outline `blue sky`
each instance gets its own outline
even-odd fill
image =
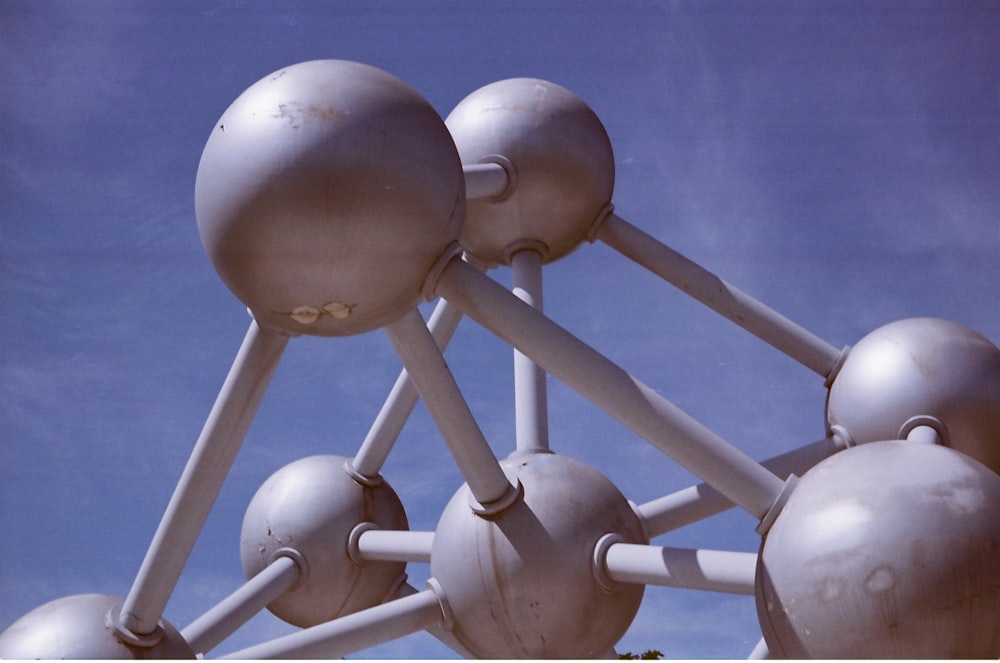
[[[444,116],[466,95],[485,84],[519,75],[546,79],[571,89],[603,120],[615,150],[617,213],[840,348],[887,322],[915,316],[947,317],[1000,341],[1000,2],[505,2],[27,2],[0,0],[0,526],[0,629],[47,600],[84,592],[126,593],[249,322],[244,308],[219,281],[201,247],[194,218],[193,189],[198,160],[213,123],[242,90],[267,74],[292,63],[321,58],[350,59],[381,67],[410,84]],[[545,267],[546,313],[751,456],[766,458],[823,437],[825,391],[820,378],[598,243]],[[309,454],[354,454],[401,366],[382,331],[349,338],[293,339],[164,616],[181,628],[240,585],[239,530],[245,508],[259,485],[279,467]],[[696,479],[554,379],[548,381],[552,448],[601,469],[637,504],[684,487]],[[658,649],[673,657],[744,657],[759,638],[753,599],[652,587],[620,650]],[[514,449],[510,348],[466,319],[446,355],[477,420],[499,457]],[[404,501],[412,529],[429,530],[462,480],[427,413],[418,406],[382,472]],[[752,518],[736,510],[654,540],[661,545],[756,551]],[[447,657],[451,651],[420,633],[359,654],[378,657]],[[293,630],[265,613],[214,651],[217,655]],[[423,587],[426,564],[408,568],[412,585]]]

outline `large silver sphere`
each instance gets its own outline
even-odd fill
[[[462,245],[472,255],[494,264],[509,264],[511,251],[525,244],[539,243],[547,247],[547,260],[554,260],[576,249],[612,198],[614,183],[614,157],[610,141],[600,119],[582,100],[564,88],[550,82],[525,77],[496,82],[476,90],[459,103],[445,120],[465,165],[506,160],[512,166],[513,176],[508,192],[497,200],[468,200]]]
[[[610,591],[596,580],[592,560],[596,542],[606,533],[617,533],[625,542],[646,543],[640,523],[631,506],[609,480],[576,460],[549,454],[535,454],[509,459],[503,463],[508,476],[519,478],[524,490],[523,499],[489,519],[476,515],[470,507],[472,496],[466,485],[459,490],[445,508],[435,534],[430,571],[442,589],[453,618],[453,635],[474,655],[481,658],[586,658],[607,655],[629,626],[642,600],[643,585],[624,585]]]
[[[464,210],[464,176],[454,144],[438,113],[417,93],[392,75],[364,64],[327,59],[289,66],[255,83],[236,99],[217,122],[205,146],[197,174],[195,197],[198,225],[204,247],[221,278],[262,324],[297,333],[334,336],[361,333],[393,321],[418,302],[423,281],[442,251],[459,238]]]
[[[851,448],[821,462],[804,475],[762,543],[758,565],[756,596],[761,628],[770,651],[781,658],[845,658],[998,658],[1000,647],[1000,477],[970,457],[941,446],[885,440]]]
[[[853,347],[830,389],[827,407],[828,424],[843,426],[858,444],[879,440],[898,439],[901,427],[912,417],[923,415],[937,418],[947,429],[950,446],[976,459],[1000,473],[1000,349],[980,334],[958,323],[934,318],[914,318],[890,323],[870,333]]]
[[[307,627],[378,604],[384,600],[405,569],[404,562],[370,562],[361,567],[350,558],[348,544],[351,531],[361,523],[372,523],[383,529],[400,530],[409,529],[401,501],[386,481],[372,487],[358,484],[345,472],[345,457],[329,455],[303,458],[281,468],[264,482],[251,501],[244,518],[241,535],[241,559],[246,577],[253,577],[284,550],[292,549],[306,561],[306,572],[297,585],[269,605],[270,611],[283,620],[297,626]]]
[[[55,600],[38,607],[17,620],[0,635],[0,659],[195,659],[195,654],[176,629],[162,619],[159,624],[160,640],[150,647],[141,647],[125,644],[113,634],[107,623],[109,613],[119,610],[124,601],[123,597],[101,594],[80,594]]]

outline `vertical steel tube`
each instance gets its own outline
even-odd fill
[[[523,352],[552,374],[731,499],[756,517],[763,518],[781,493],[783,481],[596,351],[477,271],[459,260],[452,260],[442,271],[436,285],[437,292],[462,309],[464,313]]]
[[[515,347],[514,352],[514,376],[516,447],[518,451],[527,452],[549,451],[546,376],[545,371]],[[529,248],[515,252],[511,257],[513,294],[536,310],[543,311],[542,261],[544,257],[536,250]]]
[[[364,478],[375,480],[419,398],[417,390],[405,369],[400,374],[351,464],[354,473]],[[462,317],[462,312],[442,298],[437,304],[427,324],[438,347],[443,350],[448,344]]]
[[[252,321],[249,329],[192,452],[130,591],[121,609],[116,626],[127,634],[149,634],[153,632],[240,447],[288,341],[288,336],[261,328]]]
[[[607,549],[604,560],[604,570],[610,579],[618,582],[648,584],[745,595],[754,595],[757,557],[755,553],[673,548],[624,543],[614,543]]]
[[[473,496],[488,511],[493,504],[508,504],[515,489],[508,480],[474,418],[441,352],[416,309],[412,310],[386,327],[388,335],[464,477]],[[485,279],[475,268],[467,267],[474,273]]]
[[[300,576],[300,570],[297,563],[291,557],[281,556],[277,558],[240,588],[182,630],[181,635],[195,653],[203,654],[214,648],[274,600],[296,584]]]
[[[660,242],[615,214],[610,214],[598,229],[596,237],[620,253],[649,270],[823,377],[828,379],[839,362],[842,351],[824,341]]]
[[[254,646],[232,653],[221,658],[234,659],[307,658],[335,658],[428,628],[442,621],[442,611],[434,590],[428,589],[421,592],[394,600]]]
[[[638,511],[650,536],[656,536],[717,514],[734,506],[731,500],[707,484],[703,483],[670,494],[639,506]],[[825,458],[845,448],[843,440],[838,437],[832,436],[761,462],[762,465],[782,479],[792,474],[800,475]]]

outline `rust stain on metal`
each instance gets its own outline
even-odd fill
[[[325,304],[322,308],[323,311],[335,319],[343,319],[349,317],[353,310],[354,306],[335,301]]]
[[[290,128],[297,129],[310,122],[326,120],[335,122],[346,119],[349,115],[348,111],[298,102],[280,103],[272,117],[285,120]]]

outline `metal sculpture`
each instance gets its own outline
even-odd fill
[[[79,595],[49,603],[26,615],[0,635],[0,657],[191,657],[208,652],[263,607],[303,630],[232,654],[236,658],[339,656],[425,628],[466,657],[606,657],[629,627],[648,583],[755,595],[763,636],[755,657],[998,657],[1000,645],[1000,349],[969,328],[943,320],[913,319],[886,325],[845,350],[835,348],[636,228],[613,210],[614,161],[610,141],[597,115],[570,91],[540,79],[512,79],[485,86],[462,101],[445,121],[413,90],[386,72],[349,61],[313,61],[281,69],[250,87],[222,114],[205,147],[197,176],[196,209],[203,245],[222,279],[252,314],[250,328],[127,596]],[[587,242],[602,241],[821,375],[829,388],[827,438],[761,463],[752,459],[542,314],[541,268]],[[294,335],[345,336],[385,328],[405,367],[355,457],[309,456],[282,468],[263,484],[246,511],[240,548],[247,584],[181,631],[164,621],[162,613],[287,343]],[[636,507],[600,472],[549,450],[544,372],[550,372],[706,482]],[[463,313],[511,344],[515,349],[516,449],[500,462],[479,428],[441,354]],[[419,393],[467,482],[453,495],[434,532],[409,532],[404,506],[379,472]],[[650,546],[650,538],[736,504],[759,520],[760,554]],[[404,568],[414,562],[430,563],[432,579],[423,591],[406,585]],[[482,272],[499,265],[513,269],[513,295]],[[421,298],[440,301],[426,325],[416,308]]]

